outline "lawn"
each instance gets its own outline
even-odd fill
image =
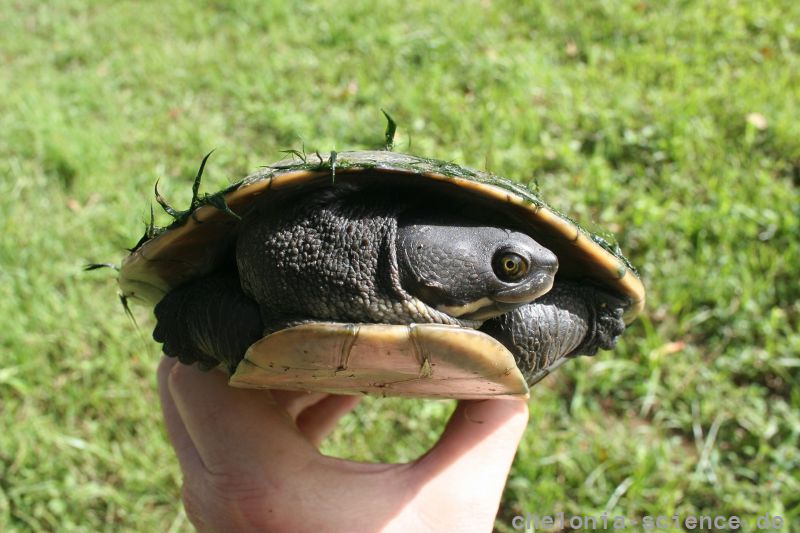
[[[154,382],[160,347],[149,338],[154,323],[147,309],[135,308],[138,330],[119,307],[112,271],[82,272],[86,261],[119,261],[140,236],[149,213],[155,179],[173,204],[188,205],[192,177],[203,154],[217,148],[206,170],[204,189],[211,192],[282,157],[282,149],[335,150],[374,148],[383,143],[382,107],[399,122],[396,149],[485,169],[536,187],[551,204],[593,229],[612,233],[638,269],[648,290],[648,307],[614,351],[572,362],[532,390],[530,425],[510,476],[496,525],[507,532],[517,514],[620,515],[636,519],[649,515],[738,515],[750,526],[767,511],[800,531],[800,238],[800,3],[788,1],[734,2],[647,1],[529,2],[486,0],[461,3],[410,1],[236,2],[22,1],[0,1],[0,530],[177,531],[190,529],[179,502],[180,474],[162,425]],[[375,400],[362,403],[325,445],[327,453],[363,460],[410,461],[436,441],[452,402]]]

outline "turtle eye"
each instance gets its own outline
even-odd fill
[[[501,251],[495,255],[493,262],[493,270],[500,280],[508,282],[518,281],[526,275],[529,269],[529,265],[526,259],[516,253],[508,251]]]

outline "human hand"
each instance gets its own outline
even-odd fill
[[[257,530],[266,531],[491,531],[513,457],[528,420],[527,403],[523,400],[460,401],[439,441],[429,452],[410,464],[375,464],[354,462],[322,455],[317,448],[342,416],[354,408],[360,397],[297,392],[236,389],[227,385],[227,377],[219,372],[202,372],[165,357],[158,368],[159,391],[168,434],[177,454],[184,477],[182,496],[189,520],[201,531]]]

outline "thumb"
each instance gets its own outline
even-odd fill
[[[442,505],[453,505],[451,517],[463,515],[465,509],[481,510],[494,519],[511,465],[528,420],[528,409],[526,400],[496,400],[462,401],[453,414],[440,440],[432,450],[416,462],[411,469],[416,483],[423,485],[422,492],[437,501],[438,512],[442,512]],[[443,502],[434,496],[438,494],[447,494],[448,498]]]

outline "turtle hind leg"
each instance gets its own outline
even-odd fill
[[[154,311],[157,321],[152,337],[163,344],[163,350],[166,355],[178,358],[181,363],[188,364],[197,363],[200,368],[209,369],[222,363],[231,372],[243,357],[248,347],[262,337],[263,325],[258,305],[242,291],[238,277],[235,273],[211,274],[170,291],[156,306]]]
[[[551,291],[530,303],[486,322],[480,329],[502,343],[512,352],[529,385],[533,385],[568,358],[580,355],[593,355],[600,349],[613,349],[618,337],[625,329],[623,317],[625,302],[603,290],[587,285],[565,281],[555,283]]]

